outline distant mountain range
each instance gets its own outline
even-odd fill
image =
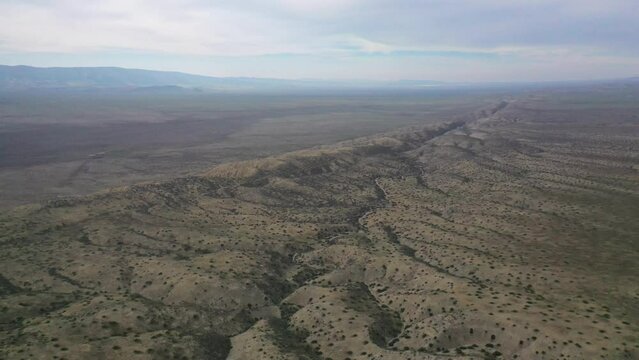
[[[417,88],[441,85],[444,83],[432,81],[360,82],[321,81],[313,80],[293,80],[258,78],[224,77],[214,77],[175,72],[156,71],[113,67],[55,67],[45,68],[26,66],[12,66],[0,65],[0,90],[56,89],[129,88],[133,89],[144,88],[148,91],[178,91],[186,89],[197,89],[219,91],[262,91],[292,89],[355,88],[379,87],[388,88]]]
[[[571,85],[587,83],[597,84],[606,83],[638,84],[639,76],[621,79],[582,81],[524,82],[457,83],[423,80],[375,81],[338,81],[303,79],[297,80],[241,77],[214,77],[175,72],[159,71],[113,67],[52,67],[44,68],[20,65],[16,66],[0,65],[0,91],[63,89],[69,90],[126,89],[138,92],[157,92],[166,93],[198,91],[231,92],[290,92],[345,90],[422,90],[436,88],[467,88],[472,87],[491,88],[514,87],[545,87],[555,85]]]
[[[10,66],[0,65],[0,88],[5,89],[61,88],[125,88],[178,87],[217,89],[221,90],[229,88],[236,89],[241,88],[281,86],[288,82],[284,80],[254,79],[248,78],[221,78],[204,76],[175,72],[156,71],[110,67],[59,67],[43,68],[27,66]]]

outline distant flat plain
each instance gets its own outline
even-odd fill
[[[400,127],[419,125],[464,113],[499,98],[499,91],[445,90],[395,93],[303,94],[238,95],[185,91],[149,91],[103,90],[95,91],[44,90],[0,93],[0,209],[67,196],[83,195],[110,187],[196,174],[219,163],[255,158],[377,133]]]

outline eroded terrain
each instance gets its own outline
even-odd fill
[[[199,176],[109,190],[90,196],[19,208],[1,217],[0,286],[0,357],[11,359],[108,359],[112,358],[153,359],[494,359],[637,359],[639,355],[639,131],[635,108],[615,113],[555,107],[545,99],[529,98],[504,101],[467,115],[371,137],[256,160],[220,165]]]

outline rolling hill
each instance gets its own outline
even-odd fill
[[[620,114],[614,126],[601,126],[598,112],[559,109],[537,99],[504,102],[467,116],[266,158],[220,165],[197,176],[119,188],[79,198],[54,200],[40,206],[21,207],[0,217],[0,357],[14,359],[42,358],[221,359],[563,359],[633,359],[639,357],[639,274],[637,163],[637,122]]]

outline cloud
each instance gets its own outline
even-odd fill
[[[353,9],[355,6],[364,4],[362,0],[279,0],[279,6],[286,10],[296,14],[318,16],[325,16],[333,14],[337,12],[349,10]]]
[[[639,11],[639,2],[622,0],[607,1],[575,0],[553,1],[549,0],[515,1],[489,0],[397,0],[393,1],[379,0],[309,0],[237,1],[229,5],[219,5],[206,1],[148,0],[102,0],[12,1],[0,0],[0,12],[4,15],[0,27],[1,46],[6,51],[93,51],[103,49],[122,49],[179,53],[222,55],[270,54],[283,52],[306,53],[326,50],[326,39],[343,38],[335,42],[336,49],[344,49],[347,42],[351,42],[353,51],[387,51],[391,48],[466,47],[480,48],[550,46],[587,46],[620,51],[639,52],[639,23],[633,18]]]
[[[445,57],[466,60],[479,57],[541,64],[578,59],[582,63],[600,64],[605,59],[631,64],[639,57],[639,23],[635,18],[639,11],[639,0],[530,0],[526,1],[498,0],[247,0],[224,1],[190,0],[0,0],[0,54],[63,53],[69,54],[136,53],[170,56],[249,57],[284,54],[322,57],[338,65],[340,57],[349,56],[361,59],[376,55],[397,59],[408,56],[426,58]]]
[[[260,54],[270,52],[294,51],[288,40],[287,24],[276,19],[238,10],[203,6],[194,3],[186,4],[175,1],[130,1],[114,0],[94,2],[68,0],[59,2],[54,5],[46,3],[0,3],[0,13],[4,13],[0,28],[0,46],[6,51],[61,52],[93,51],[118,49],[140,51],[152,51],[185,54],[233,55]]]

